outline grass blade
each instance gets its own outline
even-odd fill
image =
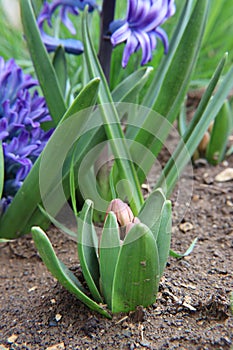
[[[180,259],[184,257],[189,255],[193,250],[196,245],[196,244],[198,240],[198,238],[195,238],[189,247],[185,252],[186,253],[181,254],[183,253],[178,253],[172,250],[170,250],[169,255],[172,257]]]

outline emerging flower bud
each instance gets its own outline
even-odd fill
[[[133,221],[134,217],[134,216],[129,206],[120,199],[115,199],[111,201],[107,209],[106,215],[111,211],[115,213],[118,222],[120,226],[125,226]]]
[[[121,200],[119,199],[115,199],[110,202],[110,203],[107,209],[106,216],[107,218],[107,216],[110,211],[114,213],[118,221],[120,234],[121,242],[122,243],[126,235],[135,224],[140,223],[140,221],[136,216],[135,218],[129,206]]]
[[[125,234],[126,235],[131,229],[134,225],[140,223],[141,221],[136,217],[134,217],[132,222],[126,225]]]

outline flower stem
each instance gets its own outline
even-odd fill
[[[110,70],[111,59],[112,51],[112,45],[109,38],[108,33],[109,25],[114,19],[115,6],[116,0],[104,0],[103,3],[101,17],[101,31],[100,36],[99,51],[98,55],[103,71],[108,82],[109,82]]]

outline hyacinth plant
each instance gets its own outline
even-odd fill
[[[33,238],[43,260],[53,275],[69,290],[88,306],[106,316],[111,317],[109,312],[131,311],[138,305],[148,306],[156,300],[159,280],[164,270],[169,253],[175,255],[170,249],[171,229],[171,204],[168,199],[182,171],[197,148],[209,126],[224,107],[225,101],[233,85],[233,68],[219,81],[228,55],[223,53],[223,57],[216,68],[191,122],[187,125],[174,152],[164,168],[148,198],[144,200],[141,188],[183,106],[200,49],[208,14],[209,0],[188,0],[178,6],[174,0],[128,0],[124,19],[116,18],[116,6],[120,3],[114,0],[93,1],[57,0],[46,2],[38,9],[38,1],[20,0],[20,6],[24,35],[43,96],[28,92],[34,85],[24,83],[31,79],[23,75],[21,88],[27,91],[17,93],[13,102],[10,95],[5,97],[4,108],[1,118],[0,189],[3,194],[3,201],[11,195],[10,204],[5,202],[0,221],[0,238],[13,239],[32,231]],[[79,260],[89,291],[85,290],[79,281],[57,257],[44,231],[51,221],[77,239]],[[71,230],[58,215],[67,204],[71,201],[78,232]],[[103,231],[99,240],[92,220],[105,216]],[[10,79],[12,72],[8,72],[5,85],[8,93],[15,82],[20,89],[20,78]],[[112,67],[116,68],[122,78],[119,84],[112,80]],[[7,193],[8,177],[11,185],[17,184],[16,193]],[[81,74],[77,74],[72,68],[76,59],[81,65]],[[165,53],[157,65],[153,64],[157,51]],[[118,47],[123,47],[121,66],[115,66],[119,60]],[[16,142],[21,145],[17,155],[10,152]],[[167,34],[165,26],[171,19],[175,25]],[[96,16],[101,13],[99,34],[96,27]],[[145,67],[136,68],[134,57],[139,57],[139,64]],[[121,214],[116,208],[116,203],[123,208]],[[21,105],[19,101],[23,94],[27,95]],[[7,68],[13,61],[1,64]],[[95,34],[100,36],[98,48]],[[107,304],[109,311],[102,307],[103,302]],[[75,35],[72,39],[66,35]],[[9,160],[14,165],[8,166]]]
[[[41,128],[41,124],[51,120],[44,97],[40,97],[37,90],[31,92],[32,88],[38,85],[38,82],[29,75],[24,74],[21,68],[17,65],[13,59],[6,62],[0,56],[0,80],[1,90],[0,99],[1,103],[0,112],[0,137],[2,152],[4,155],[4,163],[1,168],[4,169],[4,178],[2,175],[2,189],[0,203],[0,216],[4,213],[7,207],[29,173],[34,163],[40,154],[52,133],[52,129],[46,132]]]

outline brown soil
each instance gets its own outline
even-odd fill
[[[1,266],[0,279],[0,350],[5,349],[203,349],[230,349],[233,344],[233,319],[230,306],[230,297],[233,290],[233,280],[232,276],[233,264],[232,254],[233,250],[233,181],[220,183],[215,181],[215,175],[227,167],[233,168],[233,156],[215,168],[201,161],[194,169],[193,176],[188,170],[179,183],[185,198],[177,204],[178,189],[173,195],[174,217],[172,248],[177,251],[184,252],[196,236],[199,240],[191,255],[181,259],[170,258],[164,276],[161,281],[157,302],[149,308],[126,314],[115,315],[111,321],[88,309],[56,282],[42,263],[35,249],[30,235],[10,243],[0,244],[0,262]],[[48,234],[60,258],[76,273],[80,274],[75,242],[52,227]]]

